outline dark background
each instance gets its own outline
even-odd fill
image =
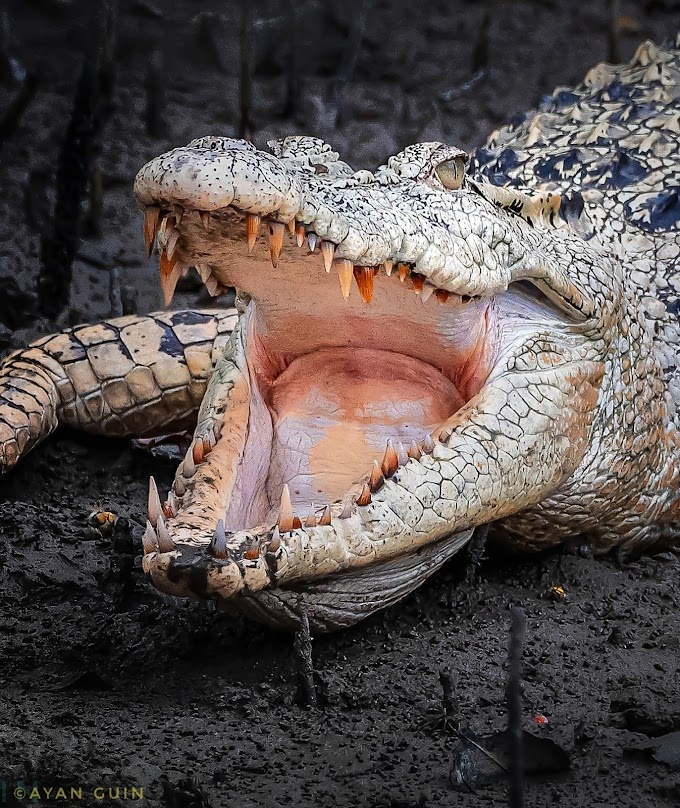
[[[149,473],[168,487],[174,465],[123,443],[60,433],[0,483],[0,779],[82,785],[87,795],[96,785],[144,786],[147,805],[376,806],[508,805],[504,786],[485,788],[480,796],[456,794],[446,784],[456,734],[441,727],[440,669],[453,671],[461,725],[481,734],[504,727],[509,607],[522,604],[528,619],[524,664],[524,727],[561,743],[572,755],[571,772],[531,783],[529,805],[678,806],[680,775],[661,764],[623,755],[627,748],[680,727],[678,556],[670,553],[624,565],[574,556],[485,562],[478,581],[466,584],[457,558],[413,597],[350,631],[314,641],[321,707],[307,710],[295,704],[296,678],[291,638],[227,619],[204,603],[186,604],[158,595],[141,576],[138,560]],[[94,2],[8,0],[3,6],[0,79],[0,347],[24,344],[31,335],[120,311],[160,307],[156,266],[144,258],[140,218],[130,192],[137,169],[160,152],[204,134],[237,135],[244,123],[260,147],[270,138],[302,131],[327,138],[355,168],[375,166],[412,141],[438,139],[472,149],[512,116],[534,105],[557,85],[578,83],[588,68],[611,54],[611,13],[607,1],[579,2],[266,2],[250,1],[251,100],[245,122],[239,98],[241,3],[121,0],[114,16],[101,13]],[[93,158],[85,173],[101,191],[92,206],[88,187],[65,220],[55,213],[60,163],[84,58],[88,55],[98,80],[94,122],[83,130]],[[622,60],[647,36],[659,42],[680,29],[680,3],[652,1],[612,4]],[[40,300],[41,253],[56,231],[75,251],[72,280]],[[123,517],[115,536],[101,536],[88,526],[87,515],[100,503]],[[189,282],[175,304],[206,304],[203,291]],[[45,302],[66,295],[63,310],[45,314]],[[550,599],[552,585],[565,586],[567,599]],[[23,94],[29,101],[20,115],[11,116]],[[73,181],[60,191],[73,201]],[[540,727],[532,718],[539,712],[549,720]],[[71,179],[83,168],[63,169]]]

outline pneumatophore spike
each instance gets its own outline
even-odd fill
[[[158,520],[162,513],[161,503],[157,487],[153,476],[150,476],[149,482],[148,503],[148,516],[149,520],[153,526],[156,526]]]

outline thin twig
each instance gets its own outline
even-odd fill
[[[298,682],[297,703],[307,706],[315,706],[317,702],[312,655],[312,642],[308,617],[305,611],[301,609],[300,625],[294,639],[294,649],[296,657],[298,673]]]
[[[511,743],[509,752],[510,766],[510,808],[524,808],[523,735],[521,717],[522,710],[521,703],[521,675],[522,653],[526,624],[525,612],[519,607],[514,607],[512,611],[511,630],[509,653],[509,674],[507,690],[508,714],[508,727]]]

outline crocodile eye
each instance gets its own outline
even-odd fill
[[[435,172],[438,178],[447,190],[457,190],[461,188],[465,174],[465,170],[466,158],[461,155],[442,163],[436,167]]]

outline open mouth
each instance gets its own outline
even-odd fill
[[[354,174],[319,140],[292,138],[281,161],[240,141],[208,137],[153,160],[139,173],[134,190],[145,212],[144,233],[149,252],[158,249],[162,288],[169,304],[179,278],[194,266],[212,295],[234,286],[241,315],[224,356],[218,361],[200,411],[193,441],[164,505],[151,484],[148,527],[144,538],[145,566],[160,588],[228,598],[245,587],[252,590],[406,556],[446,537],[469,537],[475,510],[452,526],[447,514],[459,495],[438,469],[442,461],[472,485],[485,466],[474,467],[464,440],[455,454],[447,444],[452,433],[471,418],[504,399],[492,386],[508,371],[509,346],[548,321],[565,330],[587,319],[591,303],[550,258],[521,246],[543,244],[533,228],[543,213],[553,219],[558,198],[533,200],[504,191],[492,202],[472,183],[465,185],[461,151],[437,143],[412,147],[374,174]],[[518,436],[518,418],[536,404],[514,395],[507,430]],[[490,496],[483,519],[492,520],[506,505],[501,496]],[[490,443],[501,430],[495,415],[484,424]]]
[[[214,295],[227,286],[234,287],[245,314],[242,324],[244,353],[251,393],[246,440],[237,477],[223,516],[225,531],[234,532],[268,524],[313,526],[326,518],[331,504],[347,510],[358,500],[363,504],[398,467],[430,450],[457,411],[482,388],[495,359],[498,345],[497,311],[493,297],[470,297],[435,287],[405,263],[388,262],[378,267],[354,266],[349,260],[332,258],[337,246],[299,225],[294,229],[228,208],[208,212],[146,208],[146,239],[159,247],[162,279],[167,299],[171,298],[177,276],[195,265]]]

